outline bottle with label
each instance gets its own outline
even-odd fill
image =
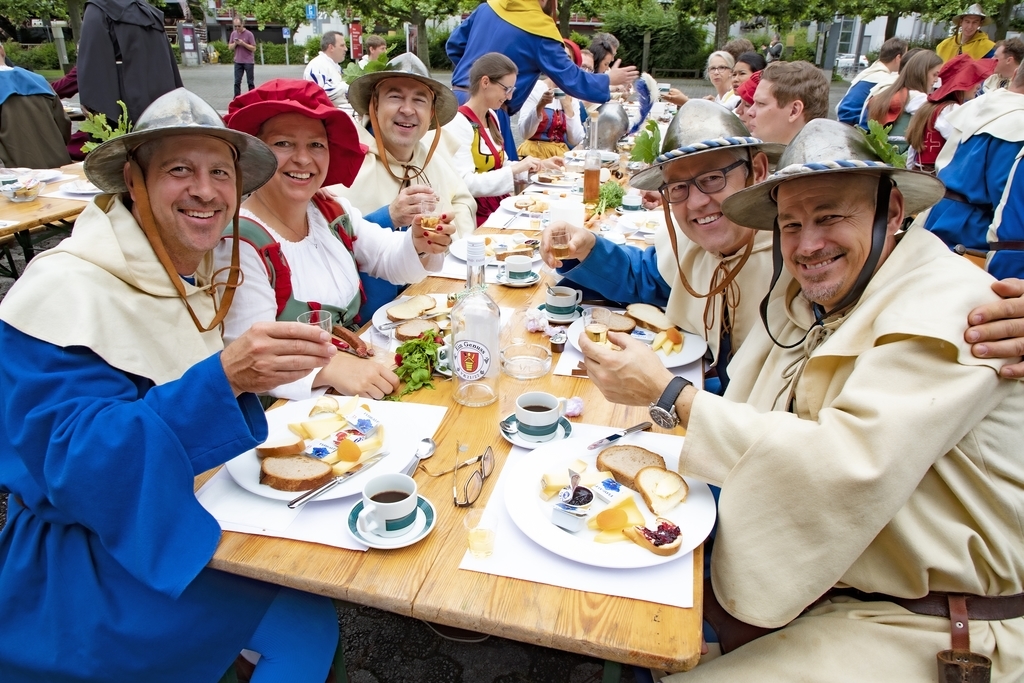
[[[484,240],[483,236],[472,236],[467,239],[467,291],[454,307],[451,314],[453,347],[451,357],[451,363],[455,385],[454,398],[459,404],[472,407],[487,406],[498,398],[498,383],[500,372],[499,350],[500,318],[499,307],[487,293],[484,274],[486,261]]]
[[[583,200],[585,204],[596,204],[599,200],[601,163],[601,152],[598,148],[598,122],[597,117],[590,117],[588,121],[590,135],[588,149],[585,156],[584,165],[584,179]]]

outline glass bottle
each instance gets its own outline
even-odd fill
[[[601,152],[598,148],[598,121],[596,116],[588,119],[590,138],[584,162],[584,179],[583,200],[585,204],[595,204],[599,201],[601,161]]]
[[[500,370],[499,351],[500,319],[499,307],[487,293],[484,274],[486,260],[483,236],[472,236],[467,239],[467,290],[451,311],[453,345],[451,361],[455,385],[454,398],[459,404],[471,407],[488,406],[497,399]]]

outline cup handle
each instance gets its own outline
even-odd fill
[[[564,417],[567,407],[567,398],[563,397],[560,397],[557,399],[558,403],[558,410],[559,418]]]
[[[575,303],[577,306],[582,302],[583,294],[582,290],[576,290]]]
[[[376,520],[372,516],[376,511],[376,506],[366,504],[363,509],[359,514],[357,518],[357,528],[361,534],[368,534],[375,533],[379,526]]]
[[[497,277],[500,279],[507,279],[506,275],[507,273],[507,266],[504,262],[500,262],[498,266],[498,272]]]

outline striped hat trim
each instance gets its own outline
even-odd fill
[[[666,152],[662,154],[655,159],[655,164],[662,164],[687,155],[706,150],[734,146],[763,144],[763,140],[752,137],[727,137],[703,141],[698,143]]]

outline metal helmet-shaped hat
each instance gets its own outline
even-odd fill
[[[426,85],[435,94],[434,107],[437,127],[443,126],[454,118],[458,110],[458,102],[452,90],[441,82],[432,78],[424,63],[415,54],[406,52],[390,60],[384,70],[364,74],[351,83],[348,93],[349,102],[357,113],[363,115],[369,114],[370,102],[374,91],[379,83],[390,78],[401,77],[413,79]],[[435,128],[435,122],[431,120],[430,129]]]

